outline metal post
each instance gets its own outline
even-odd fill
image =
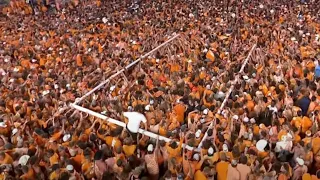
[[[78,110],[89,114],[96,117],[104,120],[111,123],[115,124],[124,128],[126,128],[126,124],[124,122],[111,118],[110,118],[99,113],[93,111],[89,109],[79,106],[75,104],[70,104],[70,107]],[[166,137],[150,132],[139,128],[139,133],[143,134],[147,136],[155,139],[159,138],[159,140],[163,140],[166,142],[171,142],[172,140]],[[184,147],[189,150],[193,150],[199,152],[200,152],[200,150],[196,148],[194,148],[183,143],[183,147]],[[178,142],[177,142],[178,144],[180,143]]]
[[[111,80],[131,67],[136,64],[140,61],[156,51],[160,48],[167,44],[175,39],[181,35],[177,34],[165,42],[160,45],[149,52],[142,56],[138,59],[128,65],[116,73],[112,75],[107,79],[91,90],[81,97],[76,99],[76,102],[75,100],[74,104],[78,104],[80,102],[85,98],[94,92],[99,89]]]
[[[234,83],[238,81],[239,80],[239,76],[236,76],[235,80],[232,83],[232,85],[227,93],[225,98],[218,111],[218,113],[219,115],[222,111],[226,103],[229,98],[230,95],[234,88]],[[243,71],[250,58],[252,53],[256,46],[256,44],[254,44],[249,53],[247,57],[243,63],[241,68],[239,72],[237,73],[240,74],[243,72]],[[201,141],[198,147],[200,149],[202,147],[203,141],[207,139],[208,135],[208,130],[212,128],[215,123],[216,120],[214,119],[209,126],[209,127]]]

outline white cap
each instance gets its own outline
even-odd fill
[[[0,122],[0,127],[5,127],[3,128],[7,127],[6,123],[4,122]]]
[[[29,155],[24,155],[22,156],[21,156],[18,162],[20,165],[26,165],[30,157]]]
[[[150,100],[149,104],[152,105],[154,104],[154,100]]]
[[[257,97],[261,97],[262,96],[263,98],[263,93],[260,91],[256,91],[256,93],[255,93]]]
[[[208,110],[207,108],[203,110],[203,114],[207,115],[209,111],[209,108]]]
[[[44,96],[48,94],[49,94],[50,91],[48,90],[46,90],[42,92],[43,97]]]
[[[259,126],[260,129],[264,128],[265,126],[262,122]]]
[[[228,148],[227,144],[223,144],[222,149],[224,152],[228,152]]]
[[[147,151],[152,152],[153,150],[153,144],[149,144],[147,148]]]
[[[243,77],[244,80],[248,80],[250,78],[246,75],[244,76]]]
[[[201,130],[197,130],[196,135],[195,133],[196,138],[199,138],[201,134]]]
[[[304,32],[301,30],[298,31],[300,35],[303,35]]]
[[[66,166],[66,169],[69,171],[75,170],[74,169],[73,165],[70,165],[70,164]]]
[[[270,12],[272,15],[274,13],[274,9],[271,9]]]
[[[105,25],[108,21],[109,20],[105,17],[104,18],[103,16],[102,21]]]
[[[145,106],[145,110],[148,111],[150,110],[150,105],[149,104]]]
[[[258,149],[258,151],[264,152],[264,148],[267,146],[268,142],[266,140],[262,139],[263,140],[259,140],[256,144],[256,148]]]
[[[238,115],[234,115],[232,118],[236,120],[240,119],[239,118],[239,116]]]
[[[211,86],[210,85],[206,85],[206,89],[209,90],[211,89]]]
[[[237,163],[237,160],[233,159],[231,162],[232,165],[237,165],[238,161]]]
[[[206,47],[202,52],[204,53],[208,52],[208,49]]]
[[[69,149],[69,152],[72,157],[74,157],[76,155],[77,151],[73,149]]]
[[[262,8],[260,9],[264,8],[263,4],[261,4],[260,3],[259,8]]]
[[[17,127],[16,129],[15,127],[12,131],[12,135],[15,135],[18,131]]]
[[[203,118],[201,118],[200,121],[200,123],[205,123],[205,119]]]
[[[65,142],[69,140],[71,136],[70,134],[65,134],[63,137],[63,141]]]
[[[214,150],[211,146],[208,150],[208,155],[213,155],[214,151]]]
[[[291,37],[291,39],[292,41],[296,41],[296,38],[295,37]]]
[[[298,157],[297,156],[296,160],[299,165],[302,166],[304,165],[304,160]]]
[[[233,18],[235,18],[236,14],[234,13],[232,13],[231,16]]]
[[[18,72],[19,70],[20,69],[16,67],[12,70],[15,72]]]
[[[256,122],[254,118],[251,118],[250,121],[250,123],[254,124]]]
[[[199,154],[197,153],[193,155],[193,159],[198,161],[200,158]]]
[[[110,89],[110,91],[112,91],[117,87],[115,86],[111,86]]]
[[[246,116],[243,120],[243,122],[247,122],[245,123],[249,122],[249,118],[247,117]]]

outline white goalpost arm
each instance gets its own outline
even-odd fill
[[[236,76],[235,80],[232,83],[232,85],[227,93],[225,98],[222,103],[217,113],[220,114],[222,111],[227,101],[228,100],[230,95],[234,88],[234,82],[237,82],[239,80],[239,76]],[[239,72],[237,73],[240,74],[243,72],[243,71],[251,56],[253,51],[256,47],[256,44],[254,44],[249,53],[247,57],[243,63]],[[198,149],[200,149],[202,147],[203,141],[207,139],[208,135],[208,130],[212,128],[215,123],[215,119],[214,119],[209,126],[209,127],[201,141],[199,145],[198,144]]]
[[[110,118],[99,113],[93,111],[89,109],[79,106],[75,104],[70,104],[70,107],[75,109],[89,114],[96,117],[104,120],[111,123],[115,124],[124,128],[126,128],[126,123],[123,122],[112,118]],[[166,137],[150,132],[140,128],[139,130],[139,134],[140,133],[147,136],[155,139],[159,138],[159,140],[163,140],[166,142],[171,142],[172,140]],[[189,146],[183,143],[182,146],[187,149],[189,150],[193,150],[199,152],[200,152],[200,150],[196,148]],[[178,142],[177,142],[178,144],[180,143]]]
[[[85,98],[94,92],[99,89],[111,80],[131,67],[136,64],[140,61],[156,51],[160,48],[167,44],[175,39],[180,36],[180,34],[176,34],[176,35],[169,39],[152,50],[139,58],[122,69],[116,73],[112,75],[107,79],[91,90],[81,97],[76,99],[76,102],[75,100],[74,104],[78,104],[80,102]]]

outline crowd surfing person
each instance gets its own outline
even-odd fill
[[[311,2],[252,0],[222,2],[214,1],[134,1],[72,1],[67,3],[64,8],[54,14],[46,12],[45,8],[39,13],[33,16],[29,4],[16,0],[2,10],[0,38],[0,179],[109,179],[216,179],[220,180],[271,179],[320,179],[320,138],[319,127],[320,113],[319,68],[320,48],[319,3]],[[140,64],[120,75],[103,88],[78,104],[127,123],[127,128],[123,128],[86,114],[68,108],[68,103],[73,102],[108,77],[172,36],[175,32],[181,34],[179,38],[146,59]],[[171,142],[150,138],[137,132],[139,127],[172,139]],[[254,43],[257,47],[242,74],[238,74],[242,64]],[[235,87],[219,115],[218,110],[231,85]],[[200,151],[186,149],[182,143],[195,148],[200,147]],[[207,128],[212,121],[215,126]],[[199,144],[207,132],[206,138]]]

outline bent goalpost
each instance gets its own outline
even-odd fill
[[[126,123],[122,122],[122,121],[111,118],[108,117],[102,114],[83,107],[78,105],[78,104],[93,93],[101,88],[106,84],[119,75],[141,61],[161,48],[174,40],[181,35],[177,34],[172,37],[149,52],[145,54],[136,60],[112,75],[104,81],[81,97],[76,99],[75,102],[70,104],[69,107],[88,114],[114,124],[121,127],[126,128]],[[164,140],[165,142],[169,142],[174,141],[171,139],[145,130],[140,128],[139,133],[155,139]],[[225,98],[218,111],[218,113],[221,113],[230,95],[234,88],[234,82],[238,81],[240,76],[236,76],[236,77],[232,84]],[[199,152],[201,151],[201,147],[204,140],[206,140],[207,136],[207,132],[206,132],[200,143],[198,147],[192,147],[187,145],[183,143],[182,146],[187,149]],[[243,71],[249,60],[256,46],[256,43],[251,49],[247,57],[242,64],[242,66],[238,74],[243,72]],[[211,123],[208,129],[213,127],[215,123],[215,118]]]

